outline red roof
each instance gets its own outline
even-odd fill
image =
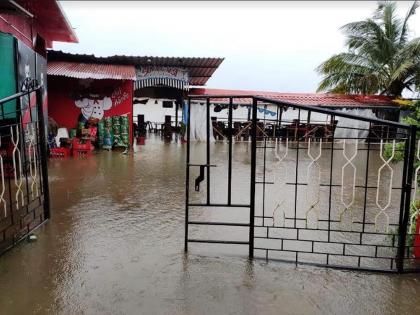
[[[190,95],[206,95],[223,96],[225,95],[258,96],[300,105],[331,107],[360,107],[383,106],[398,106],[391,97],[375,95],[351,95],[323,93],[287,93],[263,91],[241,90],[209,89],[205,88],[194,88],[190,90]],[[244,104],[252,103],[250,99],[241,98],[243,99],[234,99],[235,103]],[[223,103],[227,102],[229,99],[219,99],[218,102]]]
[[[78,42],[77,37],[66,16],[59,3],[55,0],[27,0],[5,1],[0,1],[0,31],[11,34],[25,43],[28,47],[35,48],[36,43],[40,54],[45,55],[45,47],[51,47],[53,41],[70,42]],[[45,45],[41,42],[39,46],[36,41],[39,34],[45,41]]]
[[[69,62],[61,61],[48,61],[47,74],[53,76],[62,76],[74,78],[85,79],[104,79],[127,80],[136,80],[136,72],[134,66],[126,65],[117,65],[107,64],[89,63]]]
[[[65,61],[91,63],[112,64],[143,66],[154,66],[177,67],[185,68],[189,74],[190,85],[205,85],[208,80],[224,60],[224,58],[215,58],[211,57],[207,58],[199,57],[168,57],[146,56],[133,56],[119,55],[104,57],[98,57],[93,55],[83,54],[73,54],[60,51],[50,50],[48,52],[48,61]]]
[[[46,34],[48,34],[48,40],[53,41],[76,43],[78,43],[78,39],[76,34],[68,19],[61,6],[59,2],[55,0],[44,0],[42,1],[35,1],[37,9],[37,22],[43,29]]]

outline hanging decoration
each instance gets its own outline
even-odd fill
[[[258,110],[259,112],[265,114],[263,115],[267,115],[276,116],[277,114],[277,113],[264,108],[258,107]]]

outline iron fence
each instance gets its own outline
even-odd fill
[[[417,128],[396,122],[377,119],[371,109],[340,111],[317,107],[299,105],[265,98],[236,95],[232,96],[202,96],[189,98],[187,145],[185,247],[190,243],[205,243],[247,245],[250,257],[351,269],[399,272],[420,271],[420,241],[418,221],[418,174],[420,170],[420,144],[416,138]],[[205,145],[197,146],[191,138],[191,115],[200,102],[205,107],[206,133]],[[205,237],[199,232],[192,238],[190,226],[241,228],[246,230],[241,239],[222,239],[217,231]],[[211,111],[213,104],[226,104],[226,123],[218,124]],[[249,209],[247,219],[227,215],[236,208]],[[218,221],[215,215],[204,215],[205,210],[214,214],[220,207],[226,220]],[[238,104],[248,108],[247,117],[234,114]],[[223,158],[217,156],[222,149]]]
[[[0,254],[11,248],[50,217],[49,206],[48,173],[47,168],[46,127],[44,120],[42,86],[36,86],[36,81],[29,81],[24,84],[23,91],[0,100]]]

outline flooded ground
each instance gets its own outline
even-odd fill
[[[420,314],[420,275],[388,275],[334,270],[258,260],[251,262],[246,259],[246,248],[233,249],[225,246],[192,246],[188,256],[183,253],[184,221],[184,199],[185,149],[179,144],[166,144],[149,139],[134,156],[107,151],[84,160],[72,159],[50,162],[50,181],[52,205],[52,219],[37,231],[38,241],[33,243],[24,242],[0,258],[0,314],[244,314]]]

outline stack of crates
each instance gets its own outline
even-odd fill
[[[113,141],[114,146],[119,147],[123,146],[122,145],[121,134],[120,125],[121,127],[120,121],[120,117],[118,116],[113,116],[112,119],[112,129],[114,136],[114,143]]]
[[[105,118],[104,119],[104,130],[102,144],[102,148],[104,149],[108,149],[108,150],[112,148],[113,140],[112,122],[112,118],[111,117],[107,117]]]
[[[128,120],[129,122],[128,116],[120,116],[120,129],[122,144],[126,147],[130,146],[129,145],[129,129]]]
[[[55,148],[51,148],[50,151],[50,158],[66,158],[70,156],[70,149],[65,147],[59,147]]]
[[[105,124],[104,120],[100,120],[98,123],[98,132],[97,130],[98,136],[98,145],[100,149],[103,145],[104,141],[105,128]]]
[[[92,152],[91,147],[91,141],[90,139],[84,140],[84,141],[77,138],[73,138],[72,143],[72,152],[73,156],[77,156],[81,157],[89,155]]]

